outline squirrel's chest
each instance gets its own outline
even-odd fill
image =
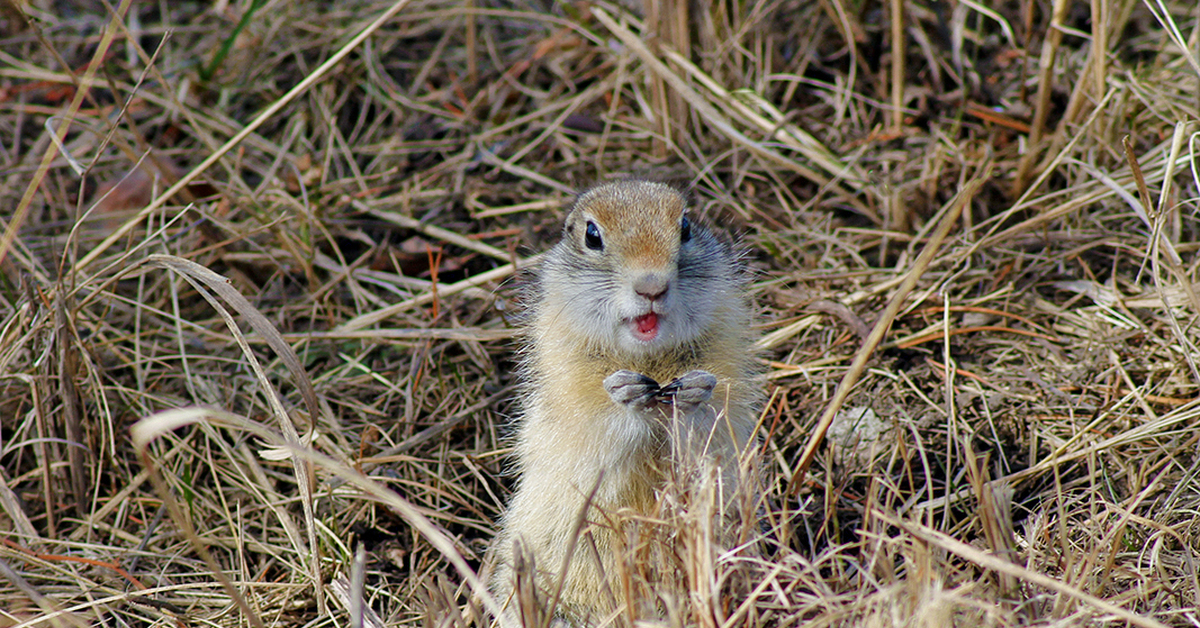
[[[578,448],[591,452],[609,450],[630,451],[654,446],[659,438],[653,421],[648,421],[646,416],[613,402],[599,381],[547,387],[529,409],[533,420],[550,424],[557,437],[565,443],[572,443]]]

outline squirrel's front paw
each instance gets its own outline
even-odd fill
[[[612,400],[621,405],[629,406],[642,411],[655,402],[660,391],[660,387],[657,381],[643,374],[624,369],[616,371],[604,379],[603,385]]]
[[[673,403],[678,412],[685,414],[689,414],[701,404],[711,399],[713,391],[717,383],[717,378],[712,374],[702,370],[693,370],[683,375],[660,388],[656,396],[662,401]]]

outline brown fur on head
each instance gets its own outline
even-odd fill
[[[643,268],[662,268],[674,262],[679,246],[679,226],[687,206],[685,197],[676,190],[663,184],[641,181],[627,181],[589,189],[578,197],[564,227],[566,237],[575,237],[579,229],[586,230],[589,219],[602,226],[602,235],[609,246],[621,247],[618,256],[630,265]]]

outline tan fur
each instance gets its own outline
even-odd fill
[[[537,566],[538,605],[549,604],[575,533],[579,532],[556,610],[558,620],[576,625],[598,620],[629,603],[617,578],[628,515],[652,516],[668,475],[690,458],[716,466],[730,495],[739,482],[739,457],[751,441],[761,387],[754,374],[749,302],[744,289],[744,272],[735,253],[697,224],[692,227],[693,238],[683,243],[681,220],[686,208],[682,195],[665,184],[629,181],[596,187],[580,196],[568,217],[564,236],[539,273],[539,287],[525,331],[524,368],[526,386],[516,443],[517,466],[521,476],[494,546],[493,591],[510,610],[501,623],[518,625],[514,585],[514,539]],[[680,416],[669,407],[639,414],[613,400],[602,382],[621,369],[643,374],[664,385],[690,371],[707,371],[718,379],[710,399],[689,416]],[[648,343],[634,341],[627,316],[641,316],[642,308],[652,308],[660,317],[659,337]],[[601,236],[603,250],[591,250],[585,237],[590,221]],[[576,524],[593,488],[594,496],[581,531]],[[637,285],[645,292],[665,291],[658,302],[638,296]],[[650,572],[670,566],[645,565]],[[680,438],[689,429],[693,439]]]

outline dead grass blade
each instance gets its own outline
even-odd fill
[[[133,443],[141,455],[147,469],[155,469],[149,450],[150,444],[167,433],[185,426],[201,422],[208,422],[246,431],[261,439],[269,446],[288,451],[293,459],[323,470],[362,491],[365,496],[385,505],[399,513],[412,528],[424,537],[452,563],[492,614],[498,615],[500,610],[488,591],[486,584],[478,577],[449,538],[412,504],[387,488],[380,485],[355,470],[256,423],[235,415],[210,409],[191,408],[163,412],[141,420],[131,428]],[[168,488],[157,473],[150,473],[160,495],[168,504],[175,504]],[[253,625],[258,626],[254,613],[239,601],[239,606]],[[215,576],[220,577],[220,568],[214,562],[209,566]],[[180,521],[185,529],[190,525],[183,513],[179,512]],[[240,599],[230,583],[226,589],[236,599]]]
[[[87,487],[92,483],[87,471],[88,467],[84,459],[85,449],[82,425],[83,415],[80,407],[81,401],[78,394],[75,382],[78,370],[74,339],[77,335],[72,332],[66,306],[60,293],[60,297],[55,304],[55,332],[58,354],[57,373],[59,398],[63,405],[63,423],[67,437],[66,447],[72,491],[78,516],[84,517],[87,511],[88,491]]]
[[[1049,116],[1055,76],[1055,61],[1063,36],[1063,27],[1070,3],[1065,0],[1054,0],[1052,7],[1050,24],[1042,46],[1038,74],[1038,86],[1035,109],[1027,151],[1019,163],[1016,177],[1011,195],[1019,196],[1025,191],[1028,177],[1041,152],[1040,148]]]
[[[905,522],[881,513],[875,514],[886,522],[924,541],[980,566],[1062,594],[1099,611],[1116,617],[1133,625],[1145,628],[1167,628],[1166,624],[1136,614],[1040,573],[1034,572],[1008,561],[991,555],[942,533],[917,523]]]
[[[868,361],[890,328],[895,317],[904,305],[909,295],[940,248],[942,242],[956,223],[964,209],[973,201],[982,186],[991,178],[992,168],[989,167],[966,184],[941,218],[937,227],[884,310],[875,322],[870,335],[863,343],[823,413],[815,429],[801,453],[789,482],[788,495],[795,495],[827,432],[835,417],[865,369]]]
[[[273,386],[232,316],[209,291],[215,292],[252,326],[254,330],[268,343],[285,364],[308,406],[310,419],[310,430],[314,430],[322,414],[315,390],[296,354],[266,317],[230,284],[228,279],[194,262],[173,256],[156,254],[148,257],[146,263],[178,273],[218,312],[240,347],[245,358],[257,376],[261,391],[289,443],[299,445],[301,437]],[[317,601],[323,612],[324,605],[321,587],[322,582],[320,548],[317,541],[314,499],[315,480],[312,468],[299,460],[292,460],[301,498],[308,539],[308,564],[313,581],[317,586]]]
[[[0,263],[4,260],[26,218],[27,213],[36,193],[41,186],[54,158],[62,152],[63,142],[89,91],[87,88],[76,89],[70,104],[51,134],[51,143],[46,148],[37,169],[15,209],[9,223],[5,226],[3,235],[0,239]],[[94,80],[103,60],[113,43],[118,30],[116,26],[128,10],[132,0],[123,0],[111,18],[109,28],[105,29],[88,65],[81,83],[89,86]]]
[[[649,68],[687,101],[689,105],[718,130],[738,145],[770,162],[791,170],[815,182],[828,183],[828,178],[780,154],[747,137],[730,123],[727,118],[706,101],[680,77],[654,55],[639,37],[611,17],[602,8],[596,7],[591,10],[596,18]]]
[[[525,268],[537,263],[542,255],[538,255],[520,261],[515,264],[508,264],[438,289],[437,293],[430,292],[351,319],[330,332],[336,334],[348,333],[363,329],[411,309],[432,302],[439,293],[443,297],[460,293],[472,288],[478,288],[506,278],[516,273],[519,268]]]
[[[139,212],[134,219],[127,221],[78,261],[77,266],[84,269],[121,239],[143,220],[162,207],[201,174],[218,161],[298,96],[305,92],[380,28],[409,4],[412,0],[398,0],[300,82],[269,106],[225,143]],[[0,247],[1,254],[5,247]]]

